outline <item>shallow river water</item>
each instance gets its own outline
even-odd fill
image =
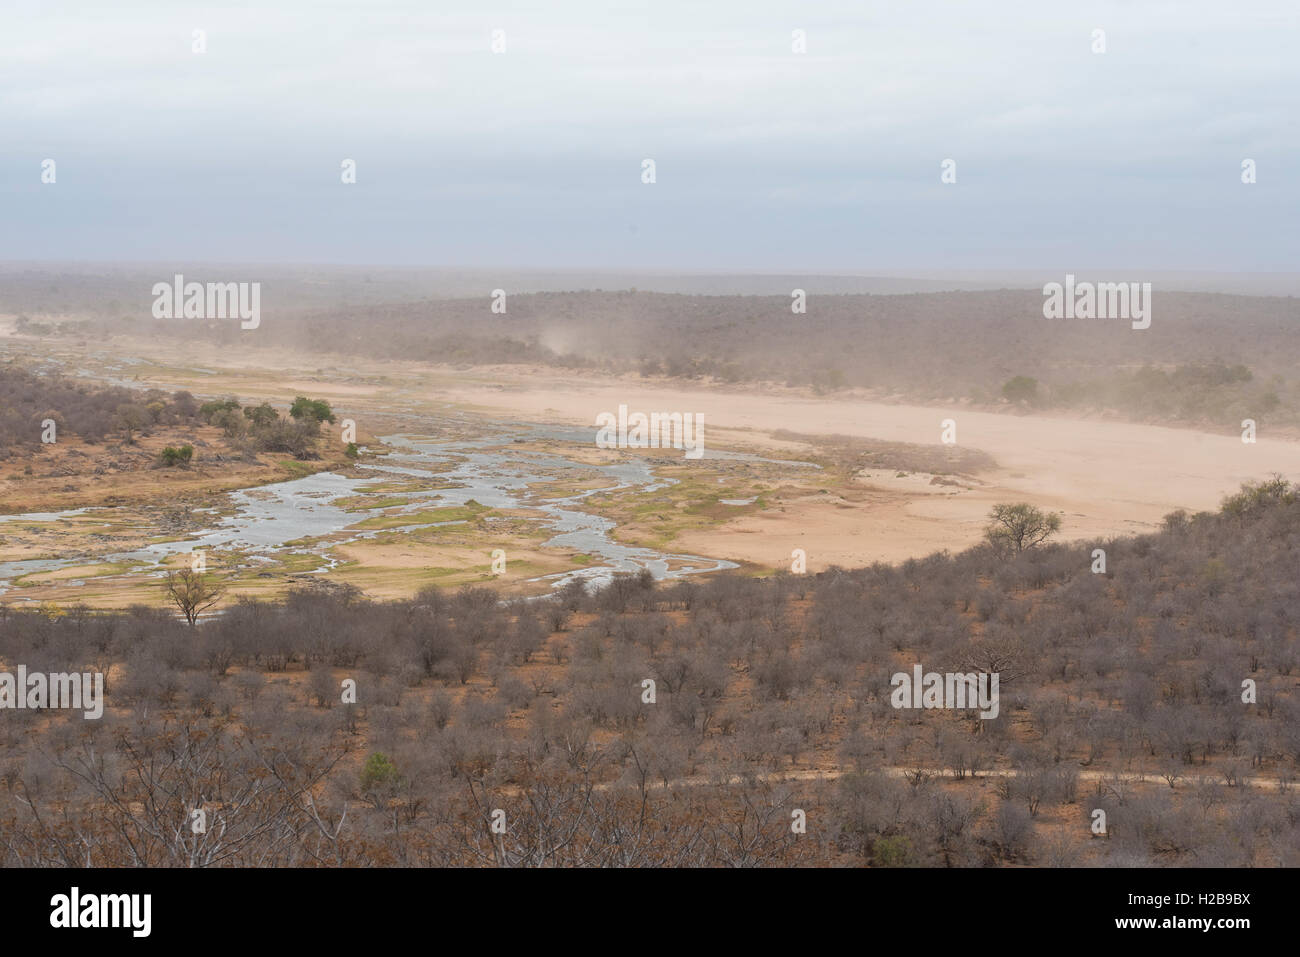
[[[738,567],[728,561],[621,544],[612,539],[615,522],[583,510],[583,500],[597,492],[637,488],[649,493],[676,480],[654,477],[650,463],[637,459],[602,465],[585,464],[566,457],[561,451],[545,452],[510,447],[518,443],[594,444],[595,429],[569,429],[518,423],[488,425],[489,434],[476,440],[445,441],[409,434],[385,436],[381,440],[390,452],[377,462],[358,466],[367,476],[354,478],[331,472],[230,493],[234,514],[214,518],[211,527],[191,537],[115,554],[0,563],[0,591],[7,590],[15,578],[29,573],[108,562],[137,561],[162,576],[161,562],[170,556],[199,549],[237,548],[271,563],[277,552],[315,552],[322,560],[315,572],[328,571],[334,563],[325,552],[334,545],[401,530],[401,526],[380,531],[349,528],[370,516],[338,505],[338,500],[360,496],[390,497],[394,492],[362,491],[365,486],[400,477],[427,479],[456,487],[397,493],[411,502],[387,514],[463,505],[471,500],[488,507],[532,512],[553,535],[544,545],[580,551],[598,560],[583,568],[546,577],[556,588],[577,577],[598,588],[617,573],[648,570],[657,580]],[[613,484],[560,498],[541,499],[530,494],[529,485],[578,481],[600,476]],[[0,521],[55,521],[95,510],[77,510],[69,513],[2,516]],[[705,450],[705,459],[768,461],[747,454]],[[301,541],[329,537],[328,542]]]

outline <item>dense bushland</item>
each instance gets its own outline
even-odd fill
[[[297,396],[290,408],[287,417],[281,418],[279,411],[267,402],[254,406],[241,407],[235,398],[205,402],[199,409],[200,416],[209,424],[222,428],[225,438],[248,453],[263,452],[288,453],[301,460],[318,458],[317,445],[323,422],[334,423],[336,418],[328,402]]]
[[[130,441],[137,433],[157,427],[195,424],[198,420],[199,405],[190,393],[183,391],[169,393],[154,389],[145,391],[92,385],[61,375],[39,373],[12,362],[0,366],[0,456],[6,447],[40,445],[46,419],[54,422],[56,435],[70,433],[90,443],[103,442],[112,432]]]
[[[999,558],[987,547],[884,566],[758,580],[735,576],[658,585],[645,576],[623,578],[594,595],[572,585],[552,600],[503,603],[491,589],[427,590],[411,601],[373,602],[348,589],[303,589],[276,603],[240,601],[191,629],[162,606],[117,612],[0,606],[0,655],[8,669],[106,671],[109,710],[102,720],[27,710],[0,713],[0,859],[6,864],[581,864],[1300,865],[1300,798],[1292,785],[1300,768],[1300,577],[1300,495],[1281,479],[1246,487],[1216,514],[1171,514],[1159,534],[1096,543],[1040,546]],[[894,710],[889,677],[917,663],[936,671],[998,671],[1002,712],[991,721],[963,711]],[[1089,832],[1093,809],[1107,811],[1108,837]],[[201,805],[209,828],[197,836],[184,824]],[[793,810],[807,813],[807,834],[791,832]],[[494,810],[505,811],[506,834],[491,833]],[[1093,572],[1095,547],[1106,549],[1106,572]],[[643,680],[655,680],[656,702],[643,701]],[[356,703],[345,703],[341,685],[355,680]]]

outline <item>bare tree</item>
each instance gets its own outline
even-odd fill
[[[1046,513],[1034,506],[1024,503],[995,505],[990,513],[990,521],[985,532],[986,540],[1000,556],[1008,557],[1040,545],[1061,527],[1061,516],[1056,513]]]
[[[180,610],[190,626],[194,626],[200,614],[214,605],[222,596],[223,592],[219,587],[208,581],[200,574],[190,569],[183,569],[179,571],[168,571],[166,578],[166,587],[167,595]]]

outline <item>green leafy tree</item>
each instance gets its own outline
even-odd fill
[[[223,400],[213,401],[202,404],[199,408],[199,415],[206,422],[213,424],[214,417],[221,413],[229,411],[239,412],[240,408],[239,402],[232,398]]]
[[[912,846],[907,837],[900,835],[879,837],[874,843],[872,850],[874,865],[881,867],[902,867],[908,865],[912,858]]]
[[[308,419],[317,423],[326,422],[334,423],[336,418],[328,402],[324,400],[311,400],[304,396],[297,396],[294,401],[289,412],[290,416],[296,420]]]
[[[1276,474],[1267,480],[1243,483],[1239,492],[1224,499],[1221,506],[1223,514],[1241,519],[1253,517],[1274,506],[1295,504],[1300,498],[1300,486],[1294,486],[1283,476]]]
[[[1002,395],[1011,402],[1035,403],[1039,398],[1039,384],[1037,380],[1031,377],[1020,375],[1008,380],[1002,387]]]
[[[279,420],[279,412],[268,403],[264,402],[259,406],[250,406],[243,409],[244,416],[250,420],[255,427],[264,426]]]
[[[192,445],[187,444],[178,448],[170,446],[165,447],[159,454],[160,463],[165,467],[186,466],[190,463],[193,457],[194,450]]]
[[[395,795],[401,783],[401,777],[396,767],[383,752],[373,752],[368,758],[363,767],[360,776],[360,789],[363,795],[377,807],[381,806]]]

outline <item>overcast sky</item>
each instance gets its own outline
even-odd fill
[[[1168,269],[1295,271],[1299,257],[1300,11],[1295,0],[1067,2],[1063,0],[927,0],[493,3],[489,0],[405,2],[63,3],[10,1],[0,31],[0,259],[239,261],[723,270]],[[342,160],[356,160],[357,184],[340,183]],[[941,162],[956,160],[957,183],[940,183]],[[1245,158],[1257,161],[1257,184],[1240,182]],[[57,183],[40,182],[44,159],[56,160]],[[640,182],[645,158],[656,161],[656,184]],[[206,53],[192,53],[193,30],[206,30]],[[795,29],[806,31],[806,54],[790,50]],[[1106,53],[1092,53],[1094,28],[1105,30]],[[505,31],[505,53],[491,52],[492,30]]]

